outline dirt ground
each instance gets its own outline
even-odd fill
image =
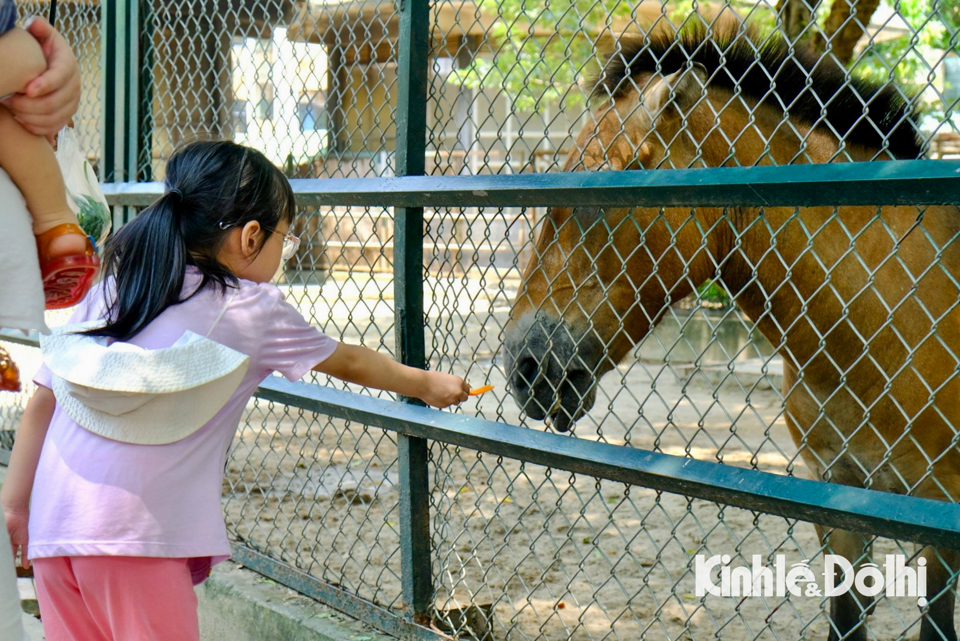
[[[822,555],[812,525],[568,473],[432,443],[431,500],[434,578],[440,623],[463,629],[464,618],[496,639],[826,639],[828,628],[822,598],[696,597],[694,585],[695,555],[731,554],[734,566],[750,564],[753,555],[785,554],[787,566],[808,559],[815,576],[822,580]],[[225,512],[231,536],[346,590],[390,608],[401,607],[396,437],[380,430],[253,400],[228,463],[223,487]],[[777,361],[762,341],[750,336],[739,317],[677,311],[639,347],[634,358],[604,379],[595,409],[579,422],[571,438],[598,440],[783,474],[806,475],[782,421]],[[444,283],[436,283],[427,341],[433,367],[466,375],[473,385],[488,381],[498,389],[464,405],[460,411],[542,431],[542,423],[524,423],[512,399],[506,397],[497,346],[511,291],[464,287],[444,298]],[[312,313],[330,334],[391,350],[389,289],[373,278],[351,294],[340,282],[334,296],[325,291],[291,288],[291,295],[308,318]],[[882,598],[869,621],[870,639],[914,638],[918,633],[916,601],[909,598]],[[13,425],[25,397],[9,394],[0,408],[0,420]],[[39,363],[35,350],[14,346],[11,350],[28,377]],[[879,541],[873,558],[900,550],[893,542]]]

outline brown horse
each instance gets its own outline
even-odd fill
[[[960,498],[960,310],[960,242],[960,211],[955,207],[719,208],[552,209],[545,219],[504,335],[511,392],[527,416],[551,419],[556,430],[565,431],[594,404],[597,381],[623,359],[659,320],[669,306],[711,279],[718,279],[784,359],[785,423],[814,478],[948,501]],[[721,30],[710,35],[695,31],[678,37],[658,35],[626,44],[607,62],[594,93],[606,99],[591,115],[566,163],[565,170],[631,170],[862,161],[917,157],[921,152],[909,106],[895,87],[855,80],[845,85],[843,71],[825,67],[807,52],[791,52],[774,37],[758,48],[749,37]],[[955,639],[953,574],[960,559],[955,551],[926,549],[929,604],[921,626],[921,640]],[[831,639],[867,639],[864,622],[871,602],[852,591],[831,601]],[[818,530],[825,545],[857,565],[868,561],[870,549],[860,533]]]

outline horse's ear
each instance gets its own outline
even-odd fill
[[[655,122],[662,118],[674,118],[684,115],[697,105],[705,94],[709,74],[705,66],[695,61],[691,66],[664,77],[650,88],[644,97],[644,104],[652,118]]]

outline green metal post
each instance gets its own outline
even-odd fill
[[[154,60],[155,15],[153,0],[140,0],[140,23],[142,28],[140,32],[139,93],[140,116],[139,143],[136,180],[148,182],[153,180],[152,152],[154,123],[153,112],[154,84]]]
[[[101,179],[105,182],[137,181],[137,170],[139,134],[139,84],[140,80],[139,55],[140,8],[138,0],[117,0],[113,2],[104,3],[102,11],[102,67],[103,71],[101,167]],[[114,229],[123,224],[134,213],[126,208],[114,208]]]
[[[400,501],[402,587],[408,617],[419,623],[427,623],[433,591],[430,530],[428,444],[425,439],[399,435],[398,444],[401,495]],[[400,17],[398,50],[398,101],[396,115],[396,173],[400,176],[423,175],[425,166],[426,107],[429,55],[429,32],[430,16],[428,0],[398,0]],[[397,351],[400,362],[421,369],[426,366],[424,332],[423,287],[423,208],[397,208],[395,212],[394,263],[394,289]],[[413,399],[403,399],[407,402],[418,402]]]

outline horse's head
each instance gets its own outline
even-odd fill
[[[690,293],[691,272],[703,271],[703,237],[691,219],[690,210],[565,208],[552,208],[544,220],[503,338],[511,392],[526,414],[536,419],[551,418],[556,429],[563,432],[595,402],[597,380],[616,365],[647,332],[669,302]],[[705,67],[696,63],[670,75],[645,74],[628,81],[631,87],[613,92],[610,102],[593,113],[567,160],[565,170],[602,170],[653,169],[663,165],[686,166],[695,160],[700,143],[691,133],[691,119],[708,117],[702,99],[707,78]]]
[[[878,158],[917,158],[921,152],[910,104],[895,86],[852,77],[824,62],[820,54],[746,28],[737,20],[675,33],[662,30],[637,40],[623,39],[604,68],[594,94],[608,100],[591,114],[566,162],[565,171],[620,170],[832,162],[836,158],[867,160]],[[596,380],[615,366],[650,329],[670,302],[679,300],[723,267],[724,284],[733,293],[740,294],[752,262],[735,258],[743,247],[734,241],[745,210],[724,218],[722,209],[643,208],[612,210],[553,208],[545,218],[505,333],[505,352],[511,391],[525,412],[533,418],[552,417],[561,432],[594,404]],[[767,251],[760,231],[755,233],[758,252]]]

